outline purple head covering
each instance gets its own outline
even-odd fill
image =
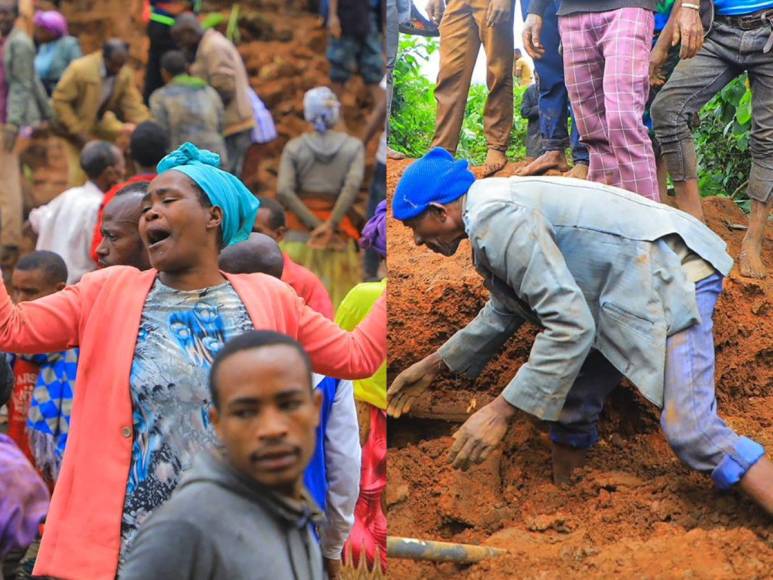
[[[0,433],[0,487],[3,491],[0,495],[0,561],[11,551],[27,548],[37,536],[39,525],[47,514],[49,502],[48,490],[40,477],[23,454],[8,436]]]
[[[363,229],[359,243],[363,249],[372,249],[383,258],[386,257],[386,246],[387,242],[386,231],[386,200],[379,202],[374,215],[368,222]]]
[[[54,34],[59,38],[68,35],[68,25],[66,19],[60,12],[53,10],[49,11],[39,11],[35,13],[33,24]]]

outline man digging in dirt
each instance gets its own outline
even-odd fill
[[[445,256],[453,255],[464,238],[471,242],[474,262],[491,297],[475,319],[446,342],[439,350],[399,374],[389,390],[389,414],[395,417],[405,414],[443,368],[475,376],[526,319],[542,326],[527,361],[498,398],[472,415],[455,434],[450,456],[454,466],[465,469],[484,460],[502,440],[517,408],[551,422],[554,481],[569,482],[573,470],[583,463],[587,450],[598,441],[597,421],[606,397],[625,375],[647,399],[662,408],[661,423],[665,437],[679,458],[693,469],[710,474],[718,489],[736,486],[773,515],[773,466],[760,444],[734,433],[716,413],[712,312],[732,263],[722,240],[692,216],[621,189],[585,181],[543,177],[475,180],[465,161],[457,161],[445,150],[435,149],[406,169],[393,199],[393,215],[412,229],[415,242]]]

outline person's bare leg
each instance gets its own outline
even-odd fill
[[[773,463],[768,458],[763,457],[754,465],[750,468],[738,484],[738,488],[764,509],[771,516],[773,516]]]
[[[565,172],[569,170],[566,157],[563,151],[547,151],[524,167],[518,170],[517,175],[521,176],[538,175],[542,174],[551,169],[555,169],[561,172]]]
[[[552,462],[553,480],[556,485],[565,484],[571,481],[573,472],[584,465],[587,457],[587,449],[579,449],[553,442],[552,448]]]
[[[587,177],[589,168],[587,164],[583,163],[575,163],[573,167],[567,172],[563,174],[566,177],[585,180]]]
[[[698,219],[704,222],[704,216],[700,196],[698,181],[694,179],[680,182],[674,182],[675,190],[675,199],[677,207],[681,210],[692,215]]]
[[[495,149],[488,149],[487,156],[481,173],[481,177],[486,177],[490,176],[504,168],[507,162],[506,152]]]
[[[739,268],[741,276],[760,279],[765,277],[767,273],[767,269],[762,261],[762,248],[765,236],[765,229],[767,224],[770,207],[770,201],[764,203],[757,200],[752,200],[752,209],[749,221],[749,227],[742,243],[742,247],[739,259]]]

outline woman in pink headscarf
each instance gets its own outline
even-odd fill
[[[77,39],[69,35],[67,22],[65,18],[60,12],[53,10],[36,12],[34,19],[34,38],[38,48],[35,63],[36,71],[49,96],[51,95],[63,73],[72,61],[82,56],[81,48]]]

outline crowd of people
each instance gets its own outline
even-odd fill
[[[429,0],[429,14],[440,26],[440,70],[436,91],[439,115],[432,149],[404,171],[392,201],[393,217],[411,229],[414,242],[444,256],[454,256],[462,240],[469,240],[475,266],[491,296],[475,318],[432,353],[401,372],[389,387],[389,415],[405,415],[441,372],[456,372],[475,378],[525,320],[540,327],[528,359],[497,398],[473,413],[454,435],[450,461],[461,470],[484,461],[502,441],[518,409],[549,422],[555,483],[570,484],[599,438],[598,421],[607,396],[626,376],[646,399],[661,409],[661,426],[667,442],[685,465],[710,476],[718,489],[738,489],[773,516],[773,464],[760,443],[736,433],[717,413],[712,316],[733,262],[725,242],[702,222],[695,147],[689,130],[693,115],[729,81],[746,71],[752,91],[751,172],[747,189],[753,205],[739,260],[740,276],[763,277],[761,251],[770,207],[772,134],[767,130],[772,104],[766,93],[773,65],[773,3],[769,0],[716,0],[712,2],[629,0],[600,2],[537,0],[522,2],[524,47],[536,64],[537,89],[524,97],[523,116],[538,119],[543,153],[510,178],[476,179],[465,161],[454,158],[470,78],[480,43],[486,47],[489,92],[484,127],[490,150],[482,173],[490,176],[503,167],[512,123],[513,77],[512,3],[489,0]],[[566,171],[567,119],[572,113],[577,136],[571,139],[574,165],[587,167],[568,176],[534,176],[551,168]],[[653,143],[675,188],[675,207],[661,202],[667,194],[659,181]],[[655,132],[651,137],[644,122],[647,106]]]
[[[28,32],[16,0],[0,0],[0,172],[0,240],[5,284],[0,289],[0,406],[7,411],[0,435],[0,577],[125,578],[338,578],[344,558],[356,567],[385,569],[387,528],[381,502],[386,481],[386,356],[385,81],[380,0],[322,2],[319,16],[328,36],[329,86],[307,87],[302,108],[308,130],[283,144],[276,190],[258,197],[242,182],[245,158],[252,145],[280,139],[271,114],[253,88],[239,50],[228,37],[205,23],[199,2],[151,0],[147,5],[149,49],[142,92],[135,79],[127,41],[108,37],[98,50],[84,55],[58,3],[37,1]],[[41,131],[66,144],[68,188],[44,205],[25,211],[20,148]],[[372,109],[363,127],[348,127],[341,108],[355,74],[365,83]],[[369,200],[367,215],[354,206],[363,195]],[[34,237],[34,251],[23,253],[25,235]]]
[[[738,262],[741,276],[764,278],[766,271],[761,255],[773,186],[771,155],[772,140],[767,121],[773,106],[765,87],[770,74],[771,3],[763,0],[722,0],[686,1],[624,0],[596,3],[568,0],[521,0],[523,48],[534,61],[536,87],[527,92],[522,114],[531,124],[528,152],[533,159],[516,173],[521,176],[540,175],[550,170],[632,191],[652,200],[667,202],[703,221],[699,187],[698,162],[691,131],[700,109],[733,79],[746,72],[752,95],[753,120],[750,135],[751,168],[746,192],[751,200],[751,217]],[[486,51],[488,96],[484,112],[484,130],[488,143],[488,154],[480,173],[486,178],[505,167],[513,122],[513,84],[529,84],[529,66],[513,46],[514,2],[428,0],[427,15],[439,26],[440,64],[436,88],[437,120],[432,145],[456,153],[472,73],[481,43]],[[537,123],[541,143],[534,143]],[[565,150],[571,146],[571,168]]]

